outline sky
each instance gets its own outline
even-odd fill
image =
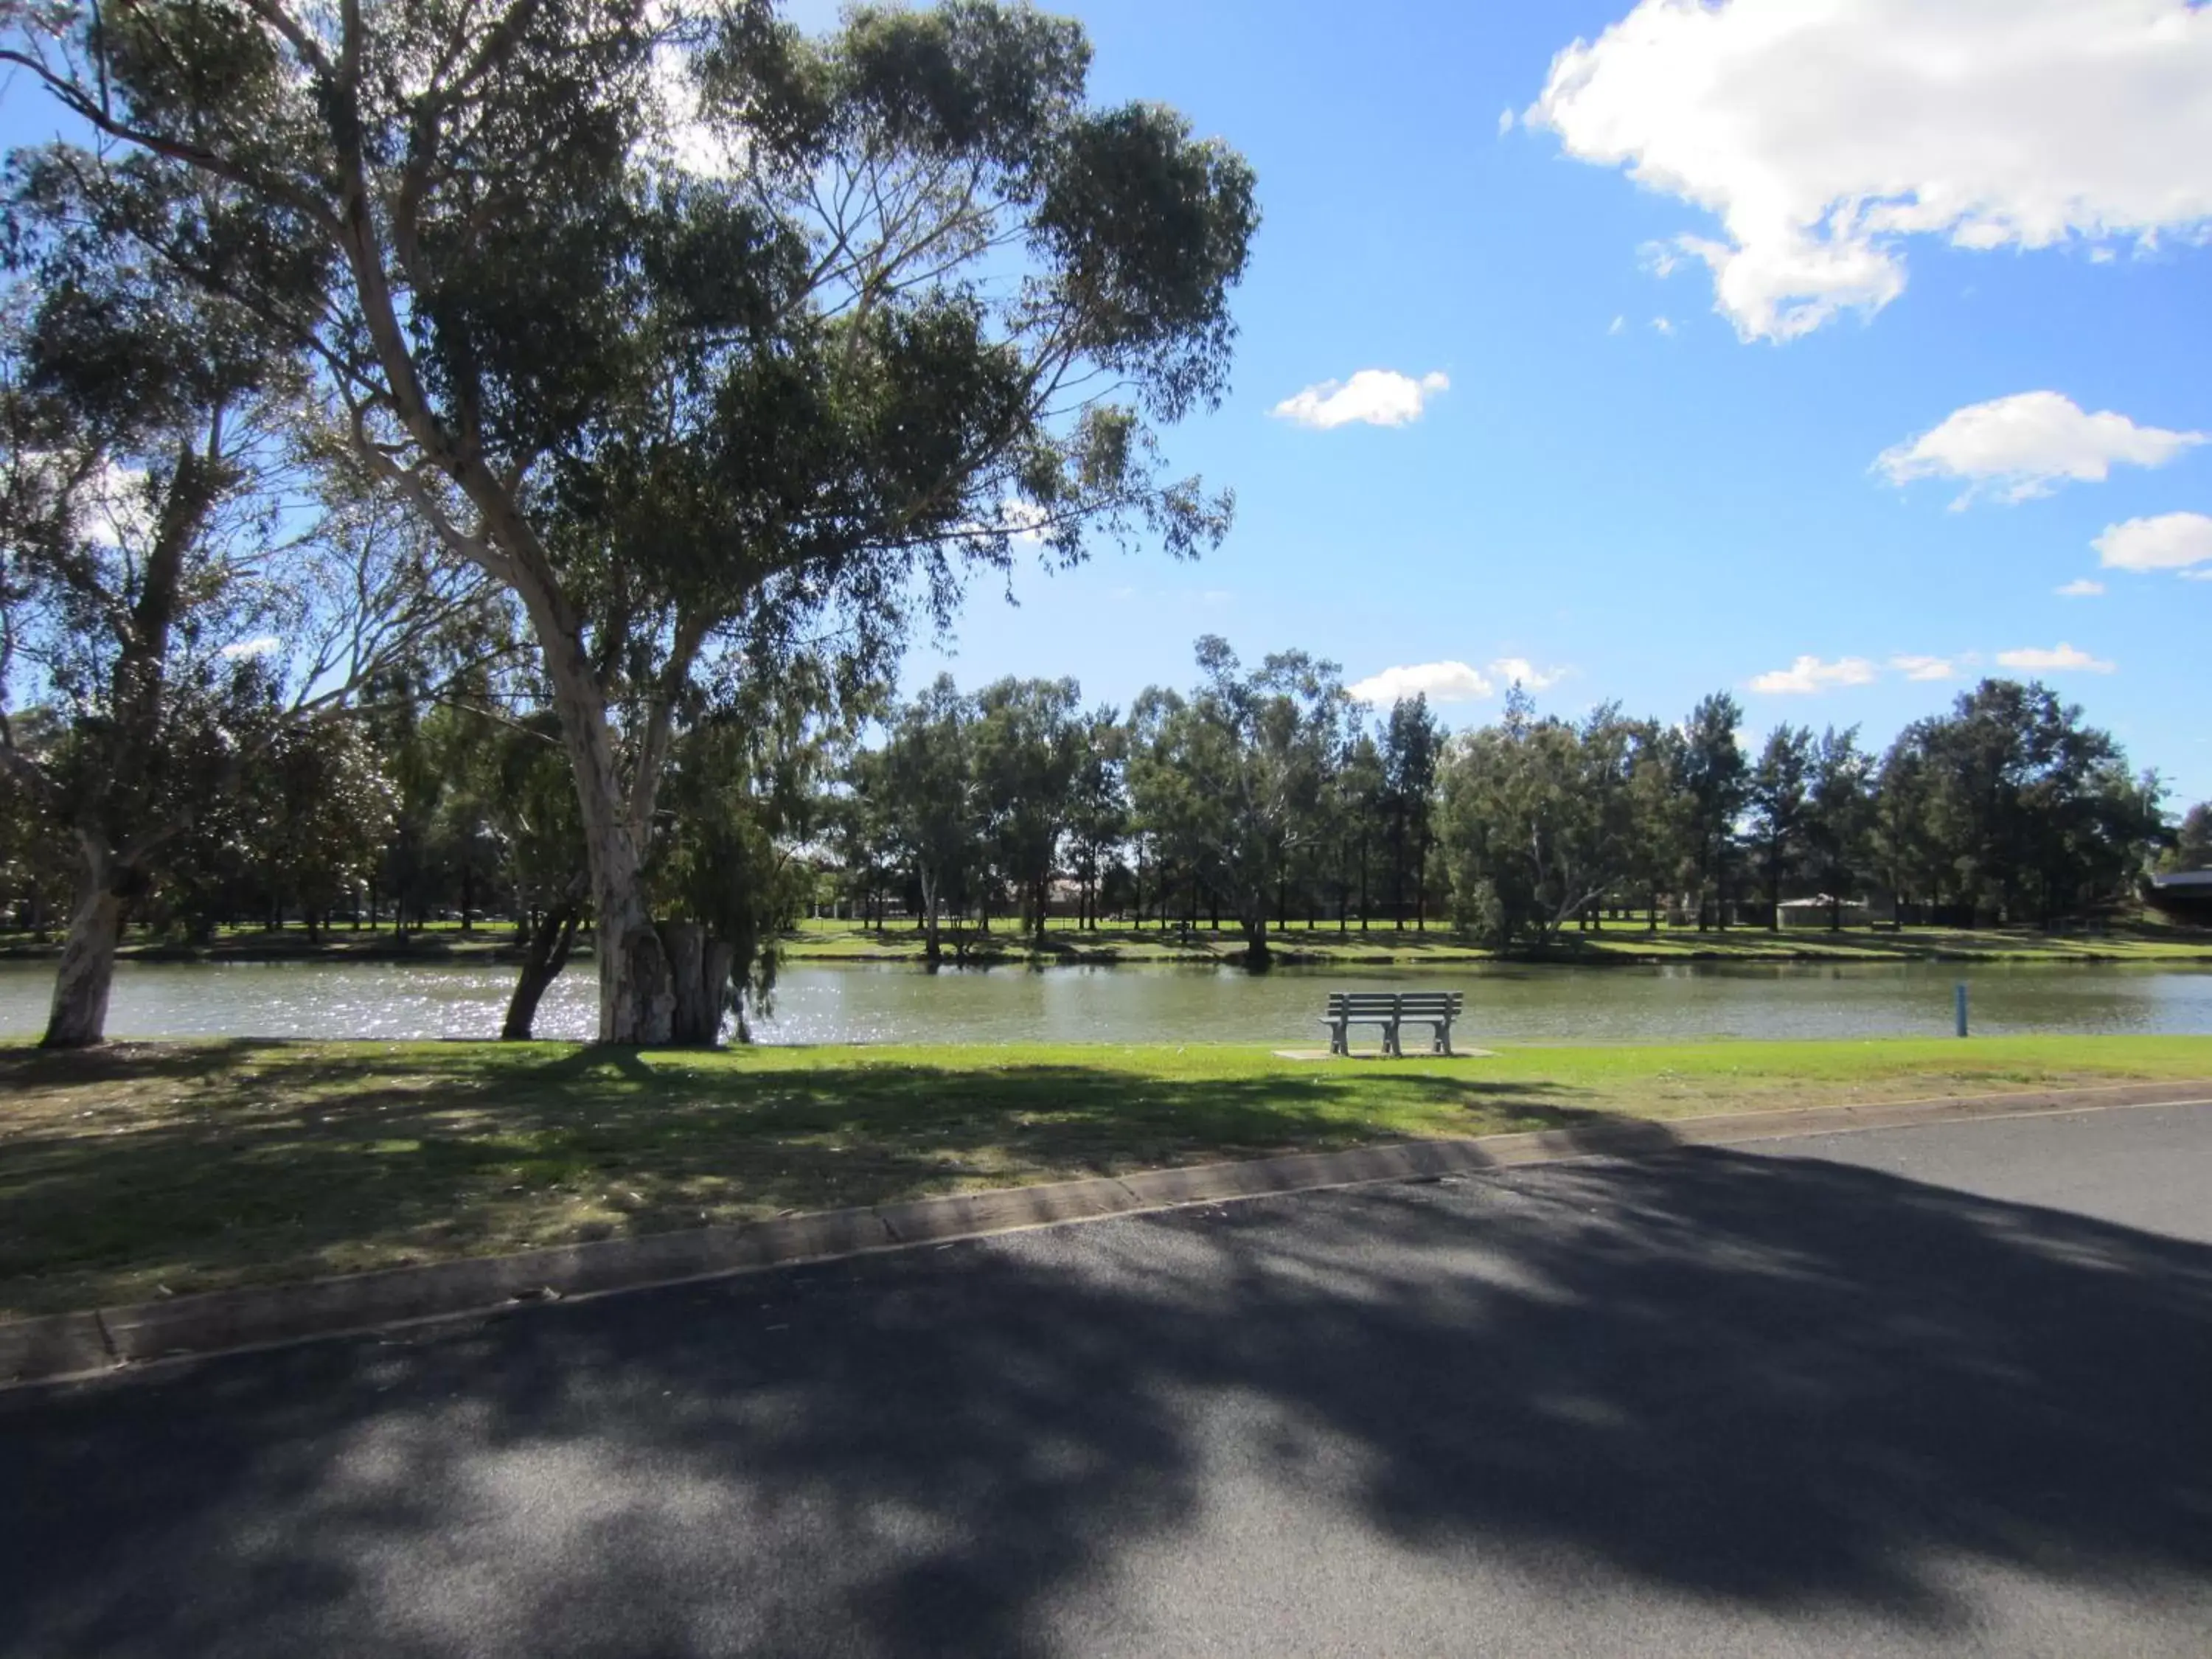
[[[1231,397],[1166,434],[1171,461],[1237,495],[1227,543],[1194,564],[1109,550],[1079,571],[978,585],[952,638],[911,654],[909,685],[948,668],[968,687],[1005,674],[1077,677],[1091,702],[1124,704],[1147,684],[1188,684],[1195,637],[1218,632],[1249,659],[1293,647],[1333,660],[1365,697],[1423,690],[1452,725],[1481,724],[1518,678],[1545,709],[1572,715],[1612,700],[1635,714],[1680,717],[1706,692],[1732,690],[1754,740],[1778,722],[1858,727],[1875,747],[1990,672],[2045,678],[2169,780],[2174,807],[2212,796],[2212,722],[2204,714],[2212,611],[2212,5],[2151,0],[1379,0],[1358,7],[1279,0],[1060,0],[1091,31],[1097,99],[1166,101],[1255,165],[1264,219],[1234,310],[1241,330]],[[0,143],[42,136],[28,88],[9,86]],[[835,4],[795,0],[799,21],[826,25]]]
[[[908,676],[1075,675],[1092,700],[1124,702],[1146,684],[1188,684],[1194,638],[1219,632],[1248,659],[1293,646],[1333,659],[1370,696],[1424,687],[1454,725],[1488,720],[1516,674],[1546,709],[1577,715],[1600,701],[1677,718],[1708,691],[1733,690],[1754,737],[1779,722],[1860,726],[1876,745],[1990,672],[2044,678],[2171,781],[2176,806],[2212,795],[2212,11],[2170,0],[1376,0],[1360,7],[1235,0],[1082,0],[1098,98],[1165,100],[1254,164],[1265,219],[1234,311],[1241,328],[1232,396],[1168,435],[1171,459],[1237,494],[1229,540],[1196,565],[1110,552],[1074,574],[1019,574],[1011,609],[991,584],[971,595],[951,653],[916,652]]]

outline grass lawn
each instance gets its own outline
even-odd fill
[[[1613,1114],[1649,1118],[2138,1079],[2212,1078],[2212,1037],[2116,1037],[1516,1048],[1450,1060],[1293,1060],[1243,1046],[835,1048],[630,1054],[556,1045],[219,1042],[119,1045],[75,1055],[0,1045],[0,1317],[137,1300],[251,1281],[296,1278],[949,1192],[1282,1151],[1589,1123]]]
[[[1640,923],[1617,922],[1589,932],[1569,930],[1555,956],[1562,962],[1799,961],[2212,962],[2212,930],[2146,923],[2095,933],[2049,934],[2022,929],[1872,928],[1711,931],[1664,927],[1650,933]],[[1217,932],[1203,925],[1186,938],[1150,928],[1079,929],[1056,919],[1041,943],[1006,921],[984,935],[969,927],[961,938],[970,957],[1000,960],[1142,963],[1240,960],[1245,945],[1232,925]],[[1492,961],[1497,954],[1440,927],[1424,933],[1377,927],[1366,933],[1294,926],[1270,935],[1271,946],[1284,962],[1447,966]],[[904,923],[879,932],[842,922],[810,921],[780,939],[786,960],[902,961],[921,959],[924,948],[921,933]],[[955,943],[948,930],[945,951],[951,957]]]

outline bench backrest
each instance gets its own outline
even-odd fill
[[[1328,1018],[1423,1018],[1459,1015],[1463,1004],[1463,992],[1396,994],[1384,993],[1330,993],[1327,998]]]
[[[1448,1015],[1455,1016],[1461,1012],[1463,1002],[1463,993],[1449,992],[1403,994],[1399,998],[1401,1015],[1423,1017]]]
[[[1328,998],[1328,1013],[1329,1018],[1395,1018],[1397,1012],[1398,998],[1393,994],[1353,993],[1331,993]]]

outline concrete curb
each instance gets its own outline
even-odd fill
[[[2131,1106],[2212,1104],[2212,1080],[1812,1108],[1676,1120],[1614,1120],[1575,1128],[1382,1145],[978,1192],[627,1239],[617,1239],[283,1285],[246,1287],[144,1304],[0,1323],[0,1386],[67,1380],[157,1360],[212,1355],[378,1328],[491,1313],[534,1303],[629,1291],[1092,1219],[1235,1200],[1518,1167],[1580,1158],[1650,1154],[1686,1146],[1739,1144],[1808,1135]]]

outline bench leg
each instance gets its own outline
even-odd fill
[[[1383,1027],[1384,1042],[1383,1051],[1386,1057],[1402,1057],[1400,1028],[1395,1021]]]
[[[1450,1030],[1449,1023],[1441,1023],[1435,1029],[1433,1052],[1440,1055],[1449,1056],[1453,1052],[1450,1044]]]
[[[1331,1025],[1330,1052],[1333,1055],[1348,1054],[1347,1025],[1344,1023],[1338,1023]]]

